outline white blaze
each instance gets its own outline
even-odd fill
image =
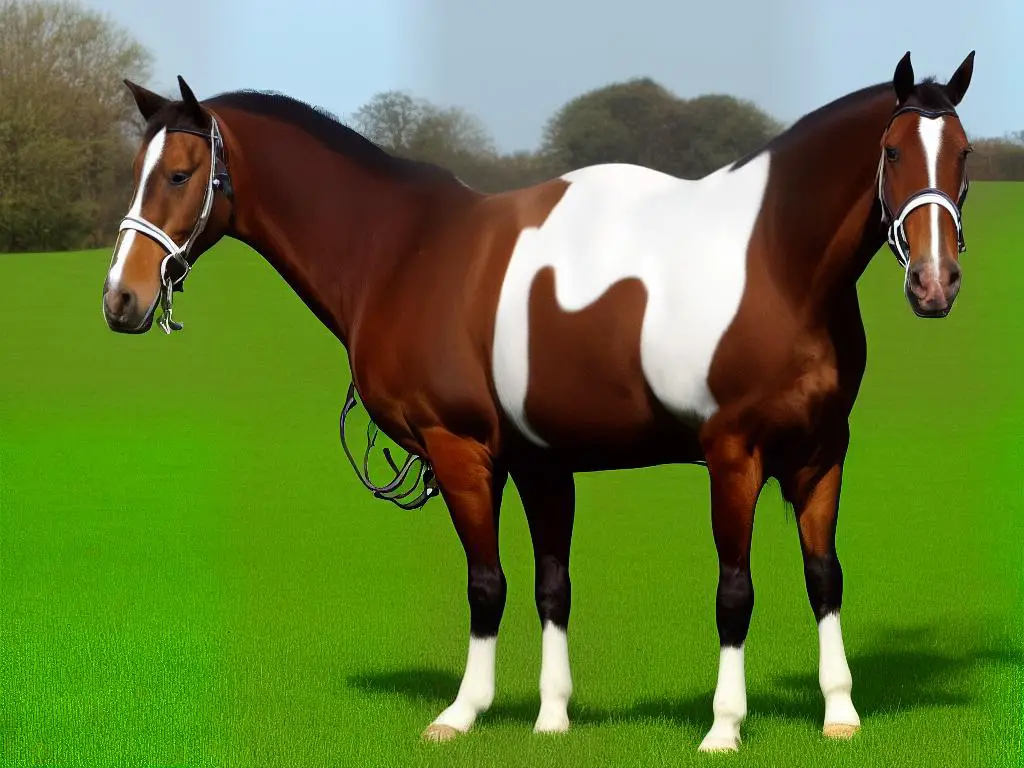
[[[938,164],[941,150],[944,127],[944,117],[930,118],[919,117],[918,132],[924,147],[925,161],[928,177],[928,186],[932,188],[938,188]],[[931,250],[930,257],[938,271],[940,261],[940,240],[939,217],[943,212],[939,205],[928,205],[928,211],[930,218],[931,244]]]
[[[160,129],[150,142],[145,153],[139,182],[127,215],[136,217],[140,216],[149,180],[163,153],[166,139],[166,129]],[[112,291],[117,288],[129,253],[138,233],[134,230],[128,230],[122,233],[122,237],[113,257],[113,262],[108,275],[109,286]]]

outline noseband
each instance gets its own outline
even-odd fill
[[[133,230],[147,236],[161,246],[167,254],[161,263],[160,272],[161,290],[159,300],[164,312],[158,323],[166,334],[182,329],[182,324],[172,320],[172,294],[183,290],[183,281],[190,272],[192,265],[188,258],[195,241],[204,230],[211,214],[216,192],[222,192],[229,200],[234,196],[227,168],[224,147],[216,118],[211,114],[211,128],[209,133],[182,127],[166,128],[167,133],[179,132],[192,134],[210,141],[211,160],[209,178],[202,206],[194,227],[187,241],[180,246],[163,230],[141,216],[126,215],[120,223],[119,232]],[[181,274],[177,277],[172,276],[169,268],[172,261],[180,267]]]
[[[966,249],[962,222],[962,207],[967,197],[969,184],[965,170],[958,201],[954,202],[948,194],[935,187],[926,187],[909,196],[894,216],[885,198],[884,186],[885,152],[883,148],[878,170],[878,195],[882,210],[882,222],[887,224],[887,241],[898,262],[905,270],[909,268],[909,244],[904,227],[905,218],[914,210],[925,205],[938,205],[950,214],[956,227],[959,253],[963,253]],[[929,110],[914,106],[905,106],[895,111],[885,129],[900,115],[913,112],[921,115],[925,118],[935,118],[946,115],[957,116],[953,109]]]

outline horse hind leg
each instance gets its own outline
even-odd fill
[[[470,639],[464,674],[455,699],[424,731],[422,738],[433,741],[447,741],[469,731],[479,716],[490,708],[494,697],[497,636],[505,604],[507,587],[498,552],[498,522],[502,493],[508,474],[495,465],[487,450],[477,442],[456,437],[447,432],[435,431],[423,437],[435,476],[466,555],[468,572],[467,594],[470,611]]]
[[[541,626],[540,710],[533,729],[537,733],[562,733],[569,729],[568,705],[573,689],[567,634],[571,603],[571,585],[569,573],[569,561],[575,502],[574,478],[571,472],[555,468],[543,461],[513,470],[512,477],[520,494],[528,522],[534,549],[535,571],[535,599]]]

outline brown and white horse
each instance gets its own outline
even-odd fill
[[[807,115],[759,151],[700,180],[684,180],[642,167],[614,163],[583,168],[529,188],[485,196],[441,168],[392,156],[322,112],[282,95],[231,92],[200,103],[180,78],[181,101],[172,101],[127,82],[148,125],[135,164],[136,190],[104,284],[103,313],[111,330],[145,333],[161,303],[165,331],[181,328],[170,318],[171,300],[197,257],[225,235],[259,251],[348,350],[355,391],[376,425],[422,463],[423,499],[441,492],[467,557],[470,640],[464,676],[454,700],[425,731],[426,738],[446,739],[467,731],[493,701],[496,641],[506,596],[496,524],[504,486],[510,476],[521,493],[535,552],[535,591],[542,632],[538,733],[566,731],[572,685],[567,638],[570,610],[570,544],[574,515],[574,473],[678,462],[706,464],[710,477],[712,528],[720,562],[716,616],[721,645],[712,725],[700,749],[736,750],[746,709],[744,648],[754,601],[749,558],[755,503],[767,478],[776,477],[797,519],[810,604],[817,621],[825,736],[849,737],[860,728],[839,622],[843,581],[834,541],[849,419],[865,368],[866,346],[855,283],[886,239],[901,265],[905,296],[916,315],[935,318],[948,314],[960,288],[961,217],[970,144],[955,110],[972,80],[973,51],[946,83],[916,82],[908,53],[899,61],[892,80],[851,93]],[[379,488],[360,476],[379,496],[392,498],[397,482]]]

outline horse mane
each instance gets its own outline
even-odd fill
[[[763,145],[734,162],[730,167],[730,171],[738,170],[764,152],[778,149],[802,137],[805,132],[813,130],[848,108],[857,104],[874,100],[886,93],[893,93],[893,105],[895,109],[895,95],[892,90],[893,86],[891,80],[864,87],[842,96],[804,115],[785,130],[773,137]],[[925,109],[954,109],[950,101],[943,85],[937,82],[936,78],[930,76],[925,78],[916,85],[915,91],[908,101]]]
[[[452,171],[433,163],[402,157],[391,153],[354,129],[344,124],[337,116],[325,109],[278,92],[246,89],[221,93],[202,102],[213,107],[221,106],[279,120],[300,129],[314,138],[329,150],[343,155],[370,169],[393,174],[401,178],[413,180],[458,180]]]

